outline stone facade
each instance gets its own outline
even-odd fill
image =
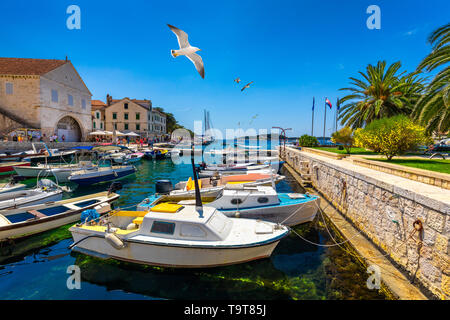
[[[112,131],[117,130],[126,133],[132,131],[139,134],[144,137],[146,137],[148,132],[148,120],[150,112],[150,109],[135,102],[128,98],[123,98],[125,99],[117,100],[105,108],[105,127],[107,131]]]
[[[450,191],[436,187],[394,176],[389,180],[389,174],[357,166],[346,160],[334,160],[286,147],[283,157],[296,171],[300,172],[300,164],[307,161],[309,165],[312,185],[367,237],[380,248],[413,279],[438,298],[445,299],[450,299],[450,258],[449,253],[450,225]],[[413,223],[418,220],[422,223],[423,231],[415,231]]]
[[[54,68],[40,72],[32,70],[33,67],[39,69],[40,65],[45,64],[50,60],[28,59],[15,59],[18,64],[22,60],[25,66],[31,60],[33,64],[24,69],[21,74],[14,74],[8,73],[0,74],[0,112],[4,110],[22,120],[25,125],[41,129],[41,133],[47,136],[57,133],[61,139],[63,134],[69,140],[84,140],[92,129],[91,114],[91,99],[92,95],[70,61],[56,60],[60,65]]]

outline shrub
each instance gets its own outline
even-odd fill
[[[389,118],[383,118],[378,120],[374,120],[363,129],[359,129],[355,130],[354,137],[356,146],[368,149],[385,155],[388,160],[390,160],[395,156],[401,155],[407,151],[415,149],[419,144],[427,144],[429,140],[425,133],[425,128],[416,124],[409,118],[403,115],[399,115]]]
[[[337,131],[332,134],[331,139],[333,143],[338,143],[342,144],[348,154],[349,154],[353,145],[354,141],[353,135],[353,131],[350,127],[345,127]]]
[[[306,135],[302,135],[299,139],[299,146],[304,147],[315,147],[319,145],[319,143],[316,137],[305,134]]]

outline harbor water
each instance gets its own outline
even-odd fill
[[[264,300],[287,299],[388,299],[381,291],[368,289],[366,284],[369,274],[350,250],[345,250],[335,245],[324,222],[319,216],[313,222],[294,227],[292,233],[281,241],[270,258],[255,261],[243,264],[207,269],[174,269],[139,265],[111,260],[104,260],[69,251],[68,246],[73,242],[67,226],[31,237],[15,245],[16,255],[0,262],[0,299],[200,299],[259,299]],[[123,187],[119,192],[120,198],[115,204],[116,208],[132,207],[154,192],[155,181],[168,178],[174,184],[192,176],[192,167],[188,164],[175,164],[169,159],[164,160],[143,160],[135,166],[139,169],[136,174],[121,180]],[[279,192],[303,192],[301,188],[285,169],[282,172],[287,178],[276,186]],[[67,282],[71,272],[67,268],[76,264],[81,270],[81,289],[68,289]],[[110,185],[100,184],[85,188],[78,188],[64,197],[74,197],[105,190]],[[25,182],[31,186],[37,182],[31,179]],[[8,248],[0,248],[2,255]]]

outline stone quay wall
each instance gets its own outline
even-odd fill
[[[450,266],[449,249],[450,227],[450,190],[425,184],[353,164],[351,161],[332,159],[290,148],[280,152],[282,158],[301,175],[307,161],[311,184],[348,220],[363,234],[385,253],[404,273],[430,296],[440,299],[450,300]],[[420,221],[423,227],[421,231],[415,231],[414,225],[415,221]]]
[[[0,154],[3,151],[15,151],[19,152],[31,150],[33,149],[32,142],[0,141]],[[96,143],[90,142],[48,142],[46,144],[49,149],[69,149],[73,147],[82,146],[91,146]],[[43,144],[39,142],[34,142],[36,149],[40,149],[45,148]]]

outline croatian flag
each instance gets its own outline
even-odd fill
[[[325,102],[327,106],[328,105],[330,109],[332,108],[332,104],[331,103],[328,99],[327,97]]]

